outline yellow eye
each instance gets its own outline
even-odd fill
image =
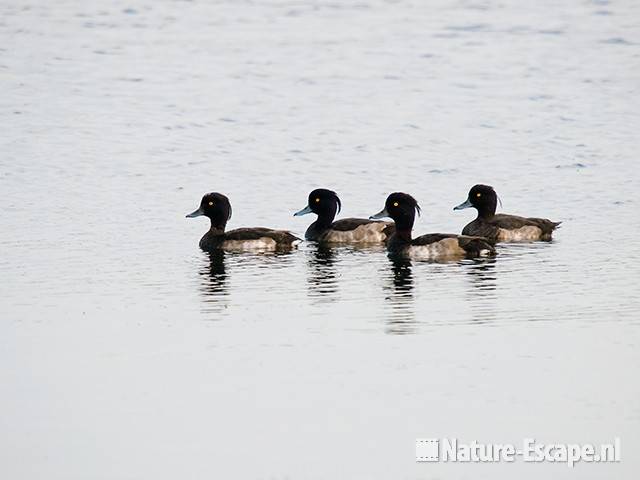
[[[481,197],[482,194],[481,193],[477,193],[476,196],[477,197]]]
[[[210,201],[208,204],[209,206],[213,206],[213,202]]]
[[[393,205],[394,207],[398,207],[399,203],[398,205],[398,202],[394,202]]]
[[[320,198],[316,198],[315,201],[317,203],[321,202],[320,201]]]

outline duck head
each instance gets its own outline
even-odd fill
[[[478,184],[473,186],[469,192],[467,200],[454,208],[454,210],[460,210],[468,208],[475,208],[478,212],[478,216],[485,218],[490,217],[494,215],[497,207],[498,197],[493,187],[486,185]]]
[[[226,224],[231,217],[232,211],[229,200],[225,195],[215,192],[205,194],[202,198],[199,208],[185,217],[192,218],[202,216],[208,217],[211,221],[212,228],[221,229],[224,231]]]

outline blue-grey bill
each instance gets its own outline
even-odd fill
[[[204,215],[202,208],[198,208],[198,209],[191,213],[186,215],[186,218],[192,218]]]
[[[468,198],[466,201],[455,207],[454,208],[453,210],[460,210],[473,207],[473,206]]]
[[[298,216],[307,215],[305,214],[313,213],[312,208],[311,210],[310,206],[306,206],[306,207],[302,209],[295,213],[294,212],[294,216]]]
[[[369,219],[380,219],[389,217],[389,215],[386,209],[386,208],[376,214],[369,217]]]

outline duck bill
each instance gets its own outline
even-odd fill
[[[468,208],[472,208],[473,206],[469,199],[466,200],[466,201],[454,207],[454,211]]]
[[[386,208],[381,211],[369,217],[369,219],[374,219],[372,220],[387,218],[389,217],[389,215],[386,209]]]
[[[201,207],[199,208],[193,212],[186,215],[186,218],[193,218],[198,217],[204,215],[204,213]]]
[[[312,208],[311,210],[310,206],[306,206],[306,207],[302,209],[295,213],[294,212],[294,216],[302,216],[308,214],[313,213]]]

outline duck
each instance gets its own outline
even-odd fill
[[[460,210],[468,208],[475,208],[478,212],[477,218],[465,226],[462,231],[462,235],[476,235],[485,237],[495,242],[517,242],[550,241],[554,230],[559,227],[562,222],[555,222],[548,219],[528,217],[504,214],[495,214],[498,198],[493,186],[478,184],[470,189],[467,200],[454,208],[454,210]]]
[[[305,240],[314,241],[320,243],[367,244],[376,244],[385,243],[395,230],[393,222],[383,222],[360,218],[347,218],[334,221],[335,215],[341,211],[341,202],[336,192],[323,188],[313,190],[309,195],[307,206],[295,213],[294,216],[301,216],[312,213],[317,214],[317,220],[308,227],[305,233]]]
[[[250,228],[240,228],[225,232],[226,225],[233,213],[229,199],[223,194],[216,192],[204,194],[198,209],[186,215],[187,219],[202,216],[207,216],[211,222],[210,230],[201,238],[199,245],[202,250],[209,251],[221,250],[234,251],[252,251],[256,250],[269,251],[289,250],[297,246],[302,240],[286,230],[278,230],[260,227]]]
[[[433,233],[420,236],[412,239],[412,232],[416,211],[420,216],[421,210],[417,202],[411,195],[400,192],[393,192],[387,198],[383,210],[369,218],[373,219],[388,218],[393,219],[396,228],[394,233],[387,242],[387,251],[392,254],[398,254],[418,260],[434,260],[465,257],[470,258],[489,255],[495,255],[494,245],[486,238],[479,236],[472,236],[442,233]]]

